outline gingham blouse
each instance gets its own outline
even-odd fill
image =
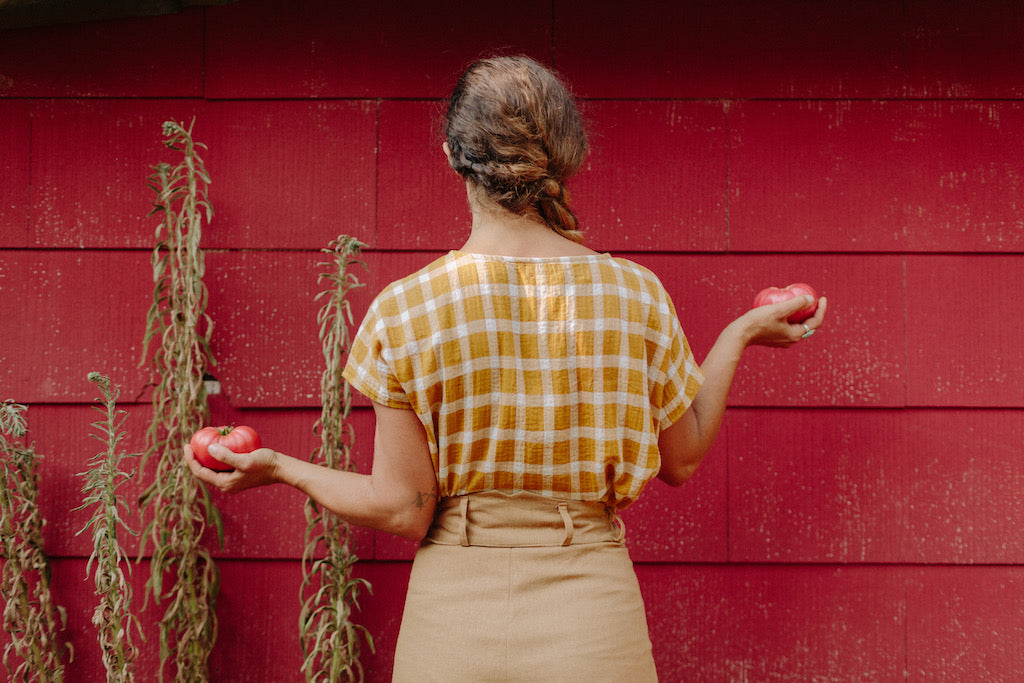
[[[414,410],[425,427],[442,497],[491,490],[513,493],[524,491],[574,500],[599,501],[620,509],[634,501],[646,483],[659,472],[658,434],[687,410],[703,380],[666,291],[652,272],[634,263],[607,255],[542,258],[514,258],[453,251],[417,272],[386,287],[373,302],[353,342],[344,375],[352,387],[380,405]]]

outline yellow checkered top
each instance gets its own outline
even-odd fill
[[[601,501],[620,510],[635,500],[646,483],[659,472],[658,434],[686,411],[703,381],[666,290],[651,271],[627,260],[604,255],[543,258],[514,258],[452,251],[417,272],[387,286],[373,302],[353,342],[344,376],[351,386],[379,404],[415,410],[426,431],[442,497],[491,490],[512,493],[523,491],[575,500]]]

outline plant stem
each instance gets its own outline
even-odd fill
[[[162,215],[152,259],[155,286],[153,302],[148,314],[145,347],[154,339],[160,342],[150,363],[156,379],[144,466],[152,456],[156,461],[154,480],[140,499],[144,510],[153,511],[143,534],[143,550],[147,537],[154,545],[147,591],[158,601],[169,603],[161,620],[161,681],[165,664],[173,654],[176,680],[206,680],[207,661],[216,637],[215,599],[217,590],[217,573],[211,554],[201,543],[208,524],[213,524],[223,544],[221,519],[204,485],[189,474],[181,456],[181,447],[194,432],[206,424],[209,413],[203,377],[207,367],[215,364],[209,346],[213,324],[206,312],[207,292],[203,279],[205,264],[200,245],[202,222],[211,220],[213,212],[205,191],[210,181],[197,150],[205,146],[192,139],[192,128],[168,120],[163,126],[167,147],[183,155],[178,165],[157,164],[149,184],[157,194],[153,213]],[[165,576],[174,582],[168,590],[164,588]]]
[[[308,681],[355,681],[364,678],[359,659],[361,635],[373,647],[372,638],[366,630],[350,621],[352,609],[357,606],[360,588],[370,588],[365,580],[352,578],[351,571],[357,559],[351,548],[351,533],[347,524],[309,500],[306,506],[307,527],[305,549],[303,555],[303,580],[300,594],[304,602],[300,618],[300,636],[304,657],[302,668]],[[330,284],[317,298],[328,297],[318,316],[325,366],[321,379],[322,413],[315,427],[321,438],[321,445],[310,459],[333,469],[351,469],[352,430],[347,421],[351,411],[351,391],[341,374],[350,345],[349,328],[352,324],[351,308],[346,296],[353,289],[361,285],[350,268],[357,263],[362,244],[344,234],[322,251],[333,256],[332,262],[319,264],[333,268],[320,276]],[[315,559],[322,549],[323,556]]]

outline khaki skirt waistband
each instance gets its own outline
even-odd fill
[[[529,547],[560,546],[609,542],[622,544],[625,530],[620,518],[608,507],[602,503],[555,499],[528,493],[507,494],[498,492],[481,492],[467,495],[445,498],[438,503],[433,524],[424,542],[442,545],[497,547]]]

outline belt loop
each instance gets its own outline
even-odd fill
[[[561,501],[558,505],[558,511],[562,518],[565,530],[565,538],[562,544],[564,547],[572,544],[574,532],[574,528],[572,519],[568,511],[567,503]]]
[[[620,542],[624,539],[626,530],[624,522],[620,516],[612,509],[608,507],[609,520],[613,530],[613,539],[616,543]]]
[[[463,495],[460,499],[460,542],[462,546],[469,546],[467,529],[468,523],[468,496]]]

